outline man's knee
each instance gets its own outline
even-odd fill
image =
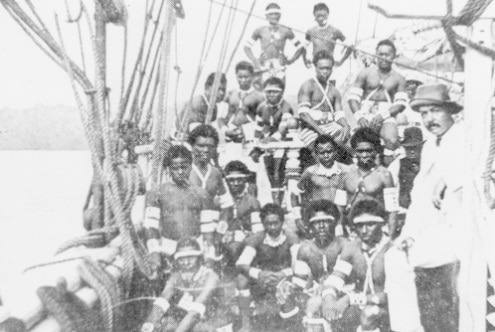
[[[399,136],[398,129],[396,123],[384,123],[381,128],[380,135],[384,141],[384,144],[385,148],[393,151],[394,150],[399,146]]]
[[[249,280],[244,276],[245,275],[239,274],[237,278],[236,285],[237,283],[237,289],[249,289]]]
[[[386,310],[376,305],[367,305],[362,309],[361,316],[361,321],[362,331],[366,331],[378,329],[382,323],[383,318],[386,314]]]
[[[322,301],[321,297],[317,296],[311,298],[307,301],[306,308],[306,313],[307,317],[312,317],[319,316],[321,309],[322,305]]]

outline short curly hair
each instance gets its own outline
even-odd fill
[[[188,142],[192,147],[195,143],[198,137],[213,138],[214,141],[217,146],[219,142],[219,137],[218,133],[215,128],[210,125],[202,124],[194,128],[189,135]]]

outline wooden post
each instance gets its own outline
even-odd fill
[[[466,147],[465,170],[463,196],[464,219],[466,223],[466,229],[462,236],[460,245],[462,246],[461,269],[459,279],[460,307],[460,322],[459,331],[485,331],[486,299],[487,266],[491,267],[492,277],[495,266],[495,217],[493,211],[490,211],[483,194],[482,176],[488,149],[491,105],[493,90],[492,78],[493,72],[493,62],[491,58],[480,53],[471,48],[467,47],[465,57],[465,84],[464,107],[464,121],[466,129]],[[468,38],[481,45],[492,47],[493,42],[491,23],[492,19],[479,19],[469,29]]]

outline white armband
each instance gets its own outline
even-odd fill
[[[201,233],[205,234],[206,233],[212,233],[216,231],[217,225],[216,223],[212,222],[208,223],[201,223],[200,225],[200,229]]]
[[[298,39],[294,38],[293,43],[293,44],[297,51],[298,49],[299,51],[299,49],[304,47],[303,43],[301,43]]]
[[[239,230],[235,230],[234,233],[234,242],[239,242],[239,243],[243,242],[246,237],[245,233],[243,231]]]
[[[165,299],[160,297],[161,298],[157,298],[153,303],[153,305],[159,308],[163,311],[163,315],[164,313],[165,315],[170,307],[170,303]]]
[[[361,88],[356,87],[352,87],[349,89],[348,100],[354,100],[361,104],[364,93],[364,90]]]
[[[298,105],[298,114],[308,113],[310,110],[311,104],[308,102],[303,102]]]
[[[200,215],[200,222],[202,223],[206,223],[215,222],[219,220],[220,213],[218,212],[220,211],[212,210],[201,210]]]
[[[346,118],[345,116],[345,112],[343,110],[339,110],[335,112],[334,117],[335,121],[337,121],[343,118],[345,119]]]
[[[351,293],[348,293],[350,305],[357,305],[362,306],[366,305],[367,299],[365,294],[361,293],[349,292]]]
[[[338,259],[335,265],[334,270],[335,271],[337,271],[347,276],[349,276],[352,270],[352,265],[344,260]]]
[[[325,280],[324,285],[327,287],[332,287],[338,291],[341,291],[345,283],[343,279],[334,275],[331,275]]]
[[[227,190],[224,194],[219,196],[219,204],[221,209],[226,209],[233,206],[234,204],[233,198],[232,197],[228,191]]]
[[[311,271],[309,265],[305,262],[306,261],[296,260],[294,264],[294,275],[301,277],[308,277],[311,275]]]
[[[167,238],[162,237],[161,240],[161,252],[169,256],[171,256],[176,252],[177,246],[178,245],[177,241],[172,240]]]
[[[301,207],[299,206],[295,206],[297,207],[293,207],[292,212],[292,217],[295,219],[300,219],[302,218],[301,211]]]
[[[143,225],[146,228],[151,228],[159,230],[160,210],[159,208],[155,207],[147,207],[145,210],[145,217]]]
[[[398,197],[398,192],[397,188],[391,187],[393,188],[386,188],[383,190],[384,202],[385,208],[387,212],[395,212],[399,210]]]
[[[189,304],[188,312],[195,312],[199,314],[201,318],[203,318],[206,311],[206,309],[205,305],[199,302],[193,302]]]
[[[257,280],[258,278],[259,280],[259,276],[261,272],[261,270],[257,268],[250,268],[248,273],[250,277]]]
[[[261,223],[260,212],[256,211],[255,212],[251,212],[250,217],[251,224],[260,223]]]
[[[229,226],[227,222],[223,220],[222,220],[218,222],[217,226],[216,231],[218,234],[225,235],[228,230]]]
[[[299,308],[297,305],[295,308],[288,312],[279,312],[280,317],[283,319],[287,319],[292,317],[298,314],[300,309]]]
[[[264,231],[264,227],[263,224],[259,223],[256,223],[251,225],[251,230],[253,233],[257,233],[263,231]]]
[[[295,276],[291,278],[291,283],[301,288],[305,289],[307,286],[307,281],[301,278]]]
[[[250,246],[246,246],[242,252],[236,263],[236,266],[245,265],[250,265],[256,255],[256,249]]]
[[[336,192],[335,196],[334,203],[339,206],[344,206],[344,208],[347,204],[347,193],[345,190],[337,189]]]
[[[153,323],[149,322],[143,324],[140,330],[140,332],[154,332],[155,328],[155,325]]]
[[[407,106],[409,100],[407,92],[401,91],[399,92],[397,92],[394,96],[394,104],[399,105]]]
[[[147,248],[149,253],[153,253],[160,252],[160,245],[158,239],[150,239],[146,241]]]

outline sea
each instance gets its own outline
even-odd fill
[[[81,150],[66,150],[62,151],[44,150],[5,150],[0,152],[0,158],[3,162],[0,168],[0,299],[7,290],[20,286],[17,283],[24,269],[50,259],[59,246],[65,241],[73,237],[84,234],[82,223],[82,210],[92,177],[92,171],[89,151]]]

